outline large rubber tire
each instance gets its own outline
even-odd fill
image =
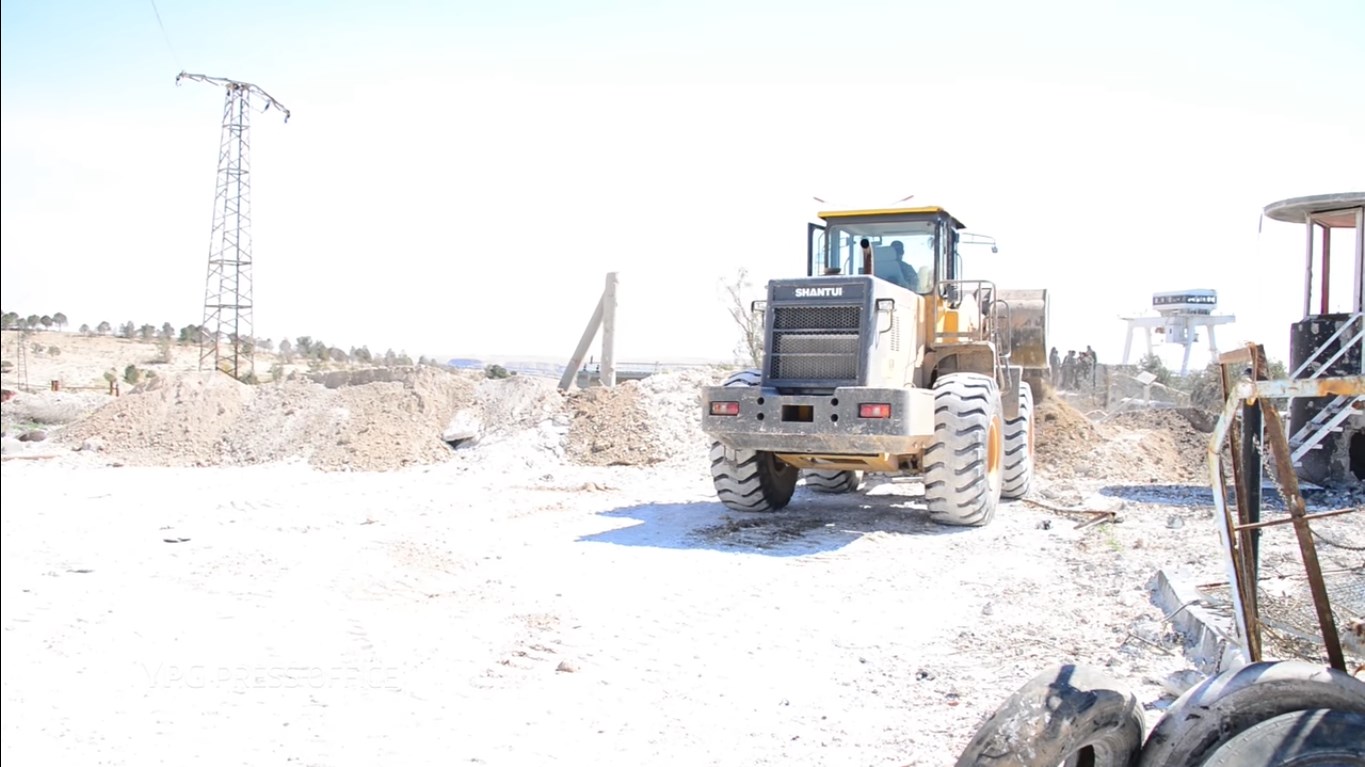
[[[856,491],[863,481],[863,471],[851,471],[807,470],[803,472],[806,488],[814,492],[828,494],[842,494]]]
[[[1279,715],[1251,726],[1214,751],[1200,767],[1365,767],[1365,715],[1350,711],[1325,709],[1317,709]]]
[[[934,384],[935,408],[935,441],[925,452],[925,496],[930,518],[940,524],[960,526],[985,526],[993,518],[1001,496],[1003,468],[1003,425],[1001,399],[994,378],[974,373],[951,373],[940,377]]]
[[[1365,714],[1365,683],[1330,667],[1295,660],[1258,662],[1227,671],[1210,678],[1190,689],[1173,703],[1152,730],[1143,749],[1140,767],[1166,767],[1170,765],[1198,765],[1216,749],[1256,723],[1289,713],[1328,708]]]
[[[768,512],[780,510],[788,505],[794,493],[800,473],[798,469],[779,460],[771,452],[748,450],[731,450],[716,440],[710,448],[711,472],[718,499],[730,510],[749,512]],[[761,372],[754,370],[744,370],[731,375],[724,381],[723,386],[755,386],[761,382]]]
[[[1035,435],[1034,400],[1032,390],[1027,383],[1021,382],[1019,386],[1020,392],[1019,412],[1016,418],[1004,420],[1004,461],[1001,492],[1002,498],[1015,499],[1024,497],[1031,488],[1034,470]]]
[[[1143,710],[1135,695],[1121,689],[1119,683],[1095,668],[1066,664],[1037,675],[1007,699],[977,731],[955,764],[959,767],[1054,767],[1058,765],[1089,765],[1093,767],[1132,767],[1138,759],[1146,726]]]

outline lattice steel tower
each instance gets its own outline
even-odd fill
[[[226,92],[223,115],[216,190],[202,324],[200,332],[200,370],[207,363],[239,380],[254,375],[253,299],[250,188],[249,129],[252,95],[264,100],[263,112],[273,107],[284,113],[286,123],[290,115],[289,110],[256,85],[222,78],[181,72],[175,82],[187,79],[224,87]]]

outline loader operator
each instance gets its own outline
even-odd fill
[[[900,274],[885,275],[886,279],[910,290],[918,292],[919,290],[917,269],[906,263],[904,259],[904,244],[899,240],[895,240],[890,244],[897,257],[896,265],[899,269]]]

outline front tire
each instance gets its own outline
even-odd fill
[[[930,517],[935,523],[957,526],[985,526],[993,518],[1001,497],[1004,455],[1002,406],[998,388],[993,378],[978,373],[951,373],[941,377],[934,383],[935,403],[935,442],[925,452],[925,496]]]
[[[734,450],[715,440],[710,449],[711,472],[717,496],[721,503],[731,510],[745,512],[774,512],[788,505],[794,493],[800,473],[796,468],[778,459],[770,451]],[[757,386],[761,380],[761,372],[754,370],[744,370],[731,375],[724,381],[723,386]]]
[[[1360,767],[1365,767],[1365,716],[1357,712],[1337,709],[1317,709],[1287,713],[1256,723],[1232,738],[1216,750],[1202,763],[1203,767]]]
[[[1139,767],[1164,767],[1168,765],[1201,764],[1223,745],[1255,724],[1286,714],[1325,708],[1365,715],[1365,684],[1337,669],[1297,660],[1259,662],[1228,670],[1209,678],[1187,691],[1170,706],[1152,730],[1143,749]]]
[[[1021,382],[1019,389],[1019,411],[1017,417],[1004,421],[1004,461],[1001,493],[1003,498],[1016,499],[1024,497],[1030,489],[1034,472],[1035,432],[1033,392],[1028,383]]]

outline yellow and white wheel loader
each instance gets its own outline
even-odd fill
[[[991,521],[1001,498],[1021,498],[1030,489],[1033,473],[1035,400],[1041,400],[1047,369],[1047,294],[1044,290],[1000,291],[991,280],[972,277],[960,250],[970,236],[960,221],[939,206],[821,212],[820,223],[810,223],[806,277],[770,280],[766,300],[754,304],[765,315],[763,368],[742,371],[703,391],[703,429],[712,438],[711,470],[720,502],[738,511],[775,511],[788,506],[803,472],[807,489],[827,493],[855,492],[867,473],[921,476],[930,518],[946,525],[981,526]]]

